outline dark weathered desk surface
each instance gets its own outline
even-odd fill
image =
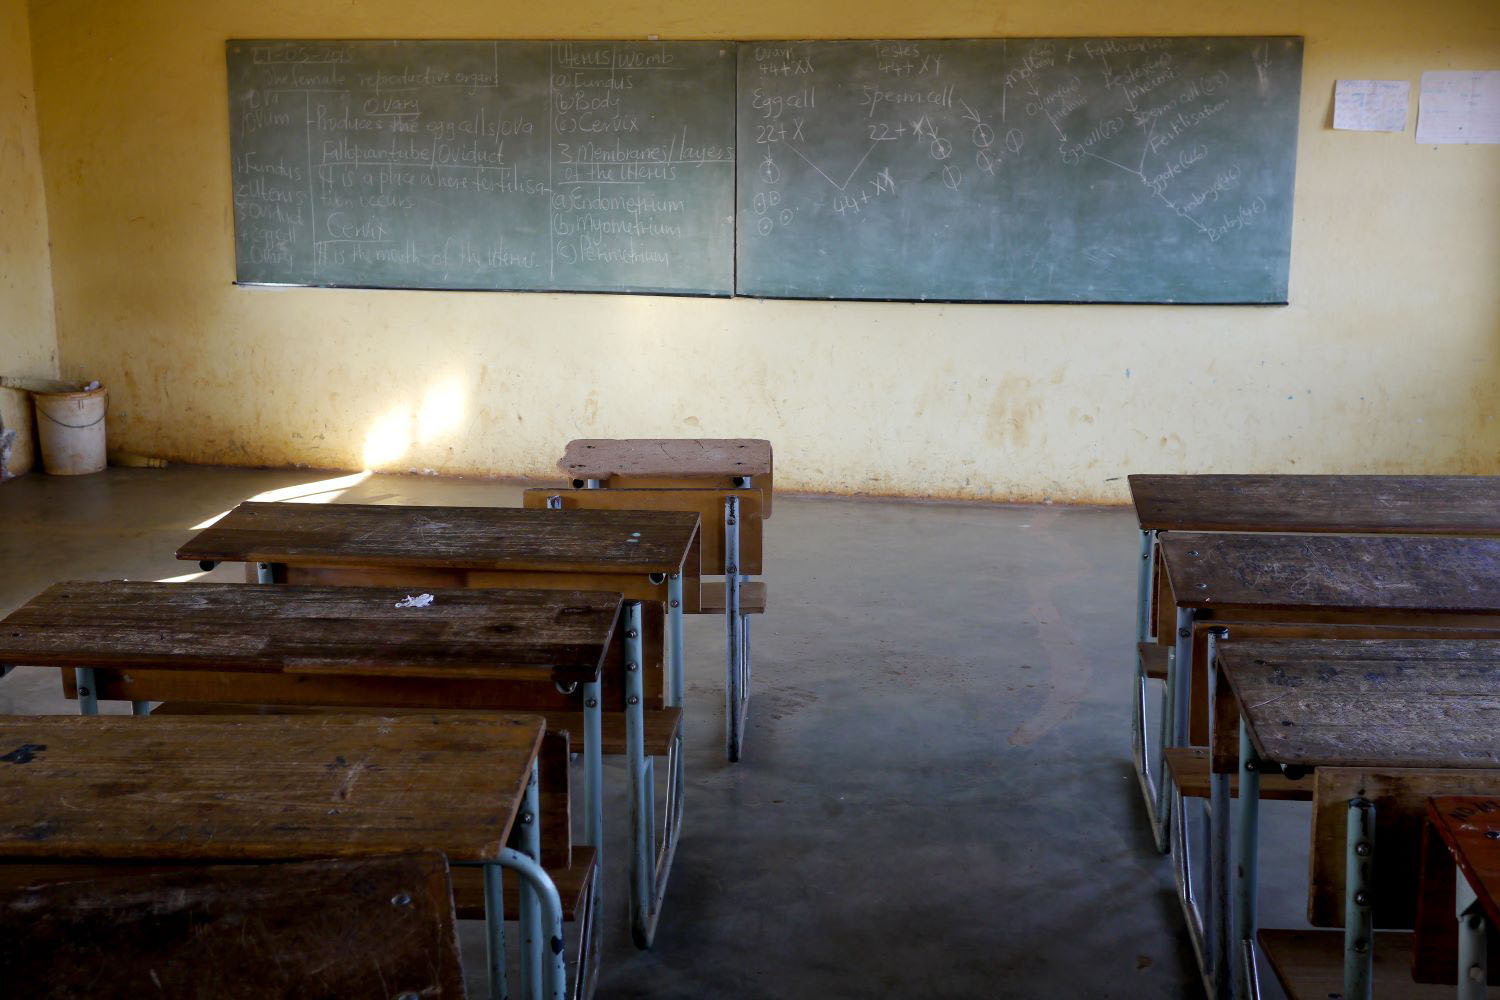
[[[1177,531],[1320,532],[1412,534],[1500,535],[1500,477],[1458,476],[1232,475],[1131,475],[1128,480],[1142,530]]]
[[[382,588],[320,587],[271,587],[248,584],[181,584],[73,581],[55,584],[0,622],[0,663],[47,666],[194,668],[218,667],[246,671],[495,680],[591,681],[597,678],[610,646],[621,601],[618,594],[590,592],[446,589],[433,592],[433,604],[419,608],[395,607],[410,591]]]
[[[1171,532],[1161,537],[1160,551],[1173,601],[1180,607],[1403,612],[1441,614],[1494,614],[1500,611],[1500,539],[1455,537]]]
[[[178,559],[285,563],[290,565],[412,567],[470,570],[649,574],[681,571],[698,529],[698,515],[686,512],[585,510],[557,511],[509,508],[245,502],[182,546],[176,554]]]
[[[765,439],[575,439],[568,443],[558,465],[559,470],[570,478],[606,480],[614,476],[642,477],[763,476],[772,473],[772,445]]]
[[[1216,661],[1248,726],[1257,754],[1277,764],[1309,767],[1500,768],[1500,640],[1263,640],[1220,644]],[[1217,733],[1216,745],[1225,750],[1224,733]]]
[[[493,861],[504,846],[542,739],[544,724],[537,716],[465,715],[377,717],[341,715],[229,717],[0,717],[0,858],[60,861],[290,861],[437,849],[452,862]]]
[[[1428,821],[1442,839],[1459,869],[1463,871],[1484,910],[1491,927],[1500,928],[1500,799],[1487,797],[1446,796],[1429,800]]]
[[[30,888],[0,896],[0,968],[4,968],[7,994],[18,997],[85,996],[99,1000],[135,998],[401,996],[456,1000],[465,996],[447,863],[440,854],[431,853],[339,861],[199,868],[166,874],[99,878]]]

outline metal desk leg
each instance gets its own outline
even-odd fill
[[[536,905],[530,916],[530,932],[540,947],[541,961],[535,981],[539,988],[532,994],[545,1000],[567,1000],[567,977],[563,930],[563,911],[560,897],[553,882],[536,860],[512,848],[504,848],[499,852],[498,865],[515,872],[520,878],[523,898],[529,893]],[[503,936],[496,937],[496,927],[503,927],[503,906],[497,911],[487,911],[487,924],[490,929],[492,941],[498,940],[503,954]],[[492,996],[505,998],[503,976],[500,983],[491,982]],[[524,906],[521,914],[523,938],[527,933],[528,912]],[[527,951],[523,948],[523,961]]]
[[[1456,915],[1458,922],[1458,961],[1457,976],[1459,1000],[1485,1000],[1487,993],[1488,965],[1486,921],[1475,892],[1462,870],[1456,870]]]
[[[1360,796],[1348,802],[1346,834],[1344,969],[1344,1000],[1373,1000],[1373,903],[1375,832],[1374,804]]]
[[[1201,973],[1211,998],[1227,997],[1227,988],[1222,993],[1217,983],[1218,970],[1225,967],[1219,958],[1227,952],[1227,942],[1223,938],[1222,902],[1227,884],[1227,862],[1215,852],[1227,846],[1227,818],[1221,824],[1213,814],[1214,800],[1210,797],[1208,823],[1202,827],[1203,843],[1197,843],[1188,816],[1184,798],[1172,781],[1169,791],[1170,806],[1169,831],[1175,879],[1179,898]],[[1210,857],[1208,891],[1201,901],[1197,879],[1199,850],[1206,850]],[[1213,662],[1218,642],[1228,631],[1217,627],[1208,633],[1208,662]],[[1211,776],[1210,791],[1214,789],[1213,780],[1222,777],[1227,784],[1228,776]],[[1213,680],[1210,672],[1209,697],[1212,705]],[[1223,798],[1227,809],[1227,794]]]
[[[92,716],[98,714],[98,707],[97,690],[95,680],[95,672],[94,668],[78,667],[75,671],[75,681],[80,715]]]
[[[1150,609],[1154,548],[1154,532],[1142,531],[1138,583],[1136,627],[1136,645],[1131,649],[1134,656],[1134,695],[1132,699],[1132,745],[1134,765],[1159,851],[1166,851],[1159,809],[1159,801],[1152,753],[1146,733],[1149,682],[1138,646],[1150,637]]]
[[[668,651],[669,655],[666,700],[666,707],[682,707],[685,693],[685,657],[684,634],[683,581],[681,572],[673,572],[668,576],[668,628],[669,632]]]
[[[726,717],[726,756],[731,763],[739,761],[743,740],[743,695],[741,686],[742,670],[741,661],[743,645],[740,634],[741,614],[741,579],[739,573],[739,500],[732,496],[725,499],[725,562],[724,571],[726,583],[726,680],[725,695]]]
[[[274,583],[274,572],[273,563],[261,562],[257,564],[257,582],[261,584],[269,584]]]
[[[1210,996],[1215,1000],[1227,1000],[1232,989],[1232,925],[1230,905],[1230,884],[1232,775],[1210,773],[1208,934],[1211,941]],[[1209,634],[1208,671],[1208,703],[1210,707],[1209,731],[1213,734],[1215,722],[1213,712],[1216,696],[1217,674],[1214,665],[1217,641],[1225,635],[1224,630],[1216,629]]]
[[[1260,763],[1254,752],[1247,725],[1242,718],[1240,727],[1239,812],[1235,850],[1235,931],[1236,939],[1234,993],[1235,1000],[1249,1000],[1260,996],[1255,938],[1257,933],[1258,857],[1258,828],[1260,777]]]
[[[602,750],[602,711],[600,683],[596,681],[582,685],[584,713],[584,777],[585,829],[588,842],[595,850],[600,873],[604,870]],[[603,894],[602,877],[596,877],[590,909],[592,924],[602,944],[603,912]]]
[[[542,1000],[543,943],[538,896],[535,888],[523,880],[519,894],[520,916],[520,966],[522,995],[537,1000]],[[533,763],[521,807],[511,833],[511,847],[533,860],[540,861],[540,824],[538,820],[538,767]]]
[[[506,972],[504,901],[502,867],[497,864],[483,866],[484,893],[486,926],[486,964],[490,997],[509,1000],[509,990]]]
[[[145,716],[150,714],[150,706],[151,704],[149,700],[131,700],[132,714],[136,716]]]
[[[632,932],[637,948],[650,948],[658,915],[655,897],[654,779],[653,762],[645,756],[642,666],[641,605],[636,601],[626,602],[624,644],[627,736],[627,762],[631,814],[630,843],[630,871]]]

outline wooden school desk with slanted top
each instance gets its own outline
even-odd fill
[[[697,511],[701,516],[703,577],[723,574],[723,582],[704,579],[698,611],[705,614],[724,614],[726,623],[725,703],[725,754],[732,763],[741,759],[752,669],[749,616],[766,612],[766,583],[749,579],[762,573],[762,521],[770,517],[774,492],[771,442],[761,439],[577,439],[569,442],[557,466],[574,487],[573,491],[527,490],[525,506],[561,509],[640,509]]]
[[[617,594],[589,592],[437,590],[426,607],[398,607],[406,592],[386,588],[310,587],[74,581],[54,585],[0,621],[0,662],[62,668],[66,690],[78,698],[82,714],[95,714],[99,699],[131,700],[138,710],[153,701],[168,702],[156,710],[193,713],[228,704],[236,712],[256,712],[256,706],[338,706],[375,709],[521,709],[544,717],[560,733],[571,732],[583,742],[585,754],[585,826],[592,851],[570,850],[565,753],[562,775],[548,771],[550,791],[559,793],[546,811],[558,821],[545,832],[543,857],[567,897],[570,914],[582,912],[586,944],[599,929],[595,869],[602,857],[601,704],[622,698],[621,601]]]
[[[200,867],[168,873],[101,877],[0,892],[0,961],[9,994],[20,997],[87,996],[92,1000],[137,1000],[142,997],[206,997],[383,996],[460,1000],[465,997],[448,863],[441,853],[431,852],[312,862]]]
[[[1414,941],[1413,978],[1420,982],[1456,984],[1458,1000],[1483,1000],[1486,982],[1500,983],[1500,797],[1446,796],[1429,800],[1422,839],[1422,869]]]
[[[624,715],[625,743],[603,751],[625,753],[632,808],[630,847],[632,934],[639,947],[650,947],[680,830],[683,781],[681,744],[682,644],[671,645],[664,677],[661,653],[663,621],[678,620],[698,593],[698,516],[689,512],[555,511],[494,508],[335,504],[243,503],[178,549],[177,557],[207,564],[222,561],[246,562],[248,575],[262,582],[412,587],[521,587],[604,590],[624,595],[623,686],[619,701],[605,706]],[[667,756],[668,792],[658,848],[652,755]]]
[[[356,857],[421,850],[440,850],[452,865],[483,869],[491,996],[506,996],[501,869],[511,869],[536,901],[521,908],[523,989],[530,995],[562,1000],[568,996],[560,898],[536,859],[536,761],[545,726],[539,717],[479,715],[387,718],[343,715],[238,718],[14,716],[0,719],[0,874],[14,886],[77,879],[68,866],[81,866],[85,875],[120,866],[274,862]]]
[[[1152,607],[1159,562],[1156,545],[1161,533],[1174,531],[1291,532],[1339,534],[1443,534],[1467,536],[1500,536],[1500,477],[1452,476],[1247,475],[1131,475],[1129,483],[1140,531],[1136,622],[1135,687],[1132,709],[1132,740],[1137,773],[1160,850],[1165,850],[1167,817],[1158,804],[1163,801],[1160,743],[1155,746],[1146,732],[1148,681],[1166,679],[1168,648],[1150,641],[1157,631]]]
[[[1419,987],[1411,978],[1412,934],[1380,928],[1412,928],[1415,923],[1420,825],[1427,797],[1439,794],[1494,794],[1500,791],[1500,642],[1445,640],[1268,640],[1217,644],[1213,722],[1214,810],[1228,817],[1229,774],[1238,774],[1240,807],[1231,848],[1229,823],[1214,822],[1211,852],[1212,973],[1220,988],[1232,982],[1235,997],[1259,996],[1255,955],[1263,951],[1292,1000],[1340,994],[1349,1000],[1451,996],[1450,991]],[[1309,920],[1317,927],[1345,927],[1340,931],[1260,931],[1257,926],[1259,789],[1265,774],[1312,782],[1314,807],[1309,885]]]

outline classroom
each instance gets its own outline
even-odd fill
[[[0,0],[0,874],[0,963],[12,996],[1235,998],[1500,998],[1500,5],[1491,0],[1052,3],[473,3]]]

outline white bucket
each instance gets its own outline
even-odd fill
[[[64,393],[34,393],[38,436],[43,467],[49,475],[80,475],[103,471],[106,466],[106,432],[107,388],[101,387],[96,390]]]

